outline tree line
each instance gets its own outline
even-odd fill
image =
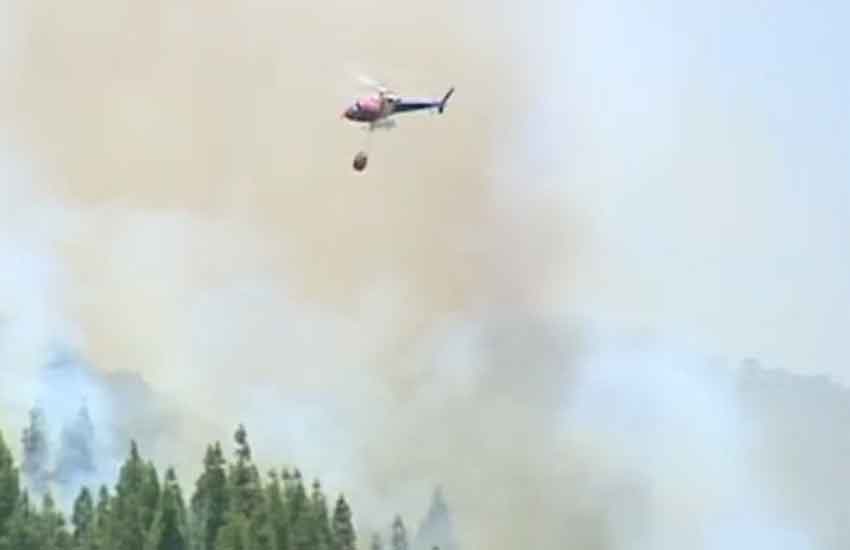
[[[0,550],[358,550],[358,536],[354,528],[352,511],[344,495],[340,493],[333,503],[328,502],[318,478],[308,485],[298,469],[273,469],[262,477],[253,459],[245,428],[240,424],[234,435],[236,446],[234,456],[228,460],[218,442],[207,446],[202,472],[197,479],[189,499],[185,499],[174,468],[169,467],[162,476],[153,463],[143,458],[135,441],[131,441],[129,454],[121,466],[114,486],[101,485],[94,493],[88,486],[81,487],[68,517],[59,509],[48,489],[39,498],[23,483],[20,470],[0,432]],[[397,515],[392,523],[388,550],[409,550],[405,524]],[[380,534],[373,534],[369,541],[370,550],[385,550]],[[32,443],[32,434],[25,433],[24,444]]]

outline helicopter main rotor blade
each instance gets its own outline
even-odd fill
[[[377,91],[382,94],[392,93],[392,91],[385,85],[379,81],[369,76],[361,74],[358,74],[357,77],[358,81],[362,84]]]

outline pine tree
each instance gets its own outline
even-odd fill
[[[267,499],[262,487],[260,485],[260,502],[249,519],[249,541],[251,550],[277,550],[277,542],[275,526],[271,513],[270,503]]]
[[[215,543],[214,550],[252,550],[247,541],[247,531],[246,518],[242,514],[234,512],[230,512],[227,516],[226,520],[217,537]]]
[[[132,440],[130,454],[120,471],[111,513],[111,535],[115,536],[116,545],[123,550],[144,550],[145,536],[153,521],[159,497],[159,490],[156,472],[152,464],[143,462],[139,453],[137,443]]]
[[[232,509],[250,519],[262,504],[263,499],[260,476],[256,467],[253,463],[250,446],[247,437],[247,433],[243,425],[239,425],[235,433],[234,438],[237,445],[235,453],[237,461],[231,466],[229,477]]]
[[[214,445],[208,446],[204,460],[204,470],[196,483],[195,491],[191,499],[193,547],[198,550],[214,550],[217,537],[225,522],[229,505],[227,472],[225,468],[226,462],[220,445],[217,441]]]
[[[268,503],[271,529],[274,535],[274,541],[276,550],[288,550],[289,546],[289,519],[278,474],[273,470],[269,472],[269,481],[266,488],[266,499]]]
[[[284,470],[284,483],[286,498],[288,505],[291,521],[293,522],[307,510],[307,497],[303,482],[302,473],[296,468],[291,476]]]
[[[356,535],[353,527],[351,510],[343,495],[339,495],[334,510],[332,524],[333,539],[335,544],[335,550],[356,550]]]
[[[189,513],[181,486],[177,480],[176,473],[173,468],[170,468],[172,480],[172,485],[173,494],[179,514],[179,520],[185,531],[187,539],[187,547],[188,547],[190,535],[189,526]],[[168,471],[166,474],[166,480],[168,480]]]
[[[144,473],[144,481],[141,492],[141,499],[143,528],[146,532],[150,529],[154,521],[160,501],[161,493],[161,488],[159,482],[158,473],[154,464],[150,460],[145,464]]]
[[[65,520],[60,511],[56,509],[55,504],[49,492],[43,496],[41,510],[36,509],[31,505],[28,491],[23,491],[16,505],[15,511],[8,524],[8,531],[5,536],[0,537],[0,549],[5,550],[72,550],[73,544],[72,538],[66,528]]]
[[[313,520],[310,508],[304,507],[291,521],[291,528],[289,534],[288,546],[290,550],[313,550],[314,538]]]
[[[406,528],[400,515],[396,515],[393,521],[391,529],[391,550],[409,550],[409,545]]]
[[[13,506],[13,512],[6,523],[6,532],[0,536],[0,550],[42,550],[41,542],[38,535],[37,516],[30,503],[28,491],[24,490],[19,495]]]
[[[236,444],[235,461],[230,468],[228,477],[229,513],[224,528],[227,532],[227,544],[232,545],[238,543],[252,550],[274,550],[273,531],[270,520],[258,468],[254,465],[246,430],[240,423],[234,435],[234,440]]]
[[[93,536],[94,542],[93,546],[98,549],[103,550],[107,550],[114,547],[114,543],[112,515],[112,498],[107,487],[104,485],[99,488],[98,499],[95,511],[95,526]]]
[[[167,471],[157,512],[152,526],[149,532],[145,550],[186,550],[188,546],[188,537],[186,527],[186,513],[179,485],[173,468],[169,468]]]
[[[314,479],[310,501],[311,517],[313,522],[312,533],[312,547],[316,550],[331,550],[333,546],[333,535],[326,500],[321,488],[320,480]]]
[[[19,505],[20,491],[20,483],[18,470],[15,467],[11,453],[9,449],[6,445],[1,431],[0,434],[0,540],[7,532],[8,524]]]
[[[290,528],[288,546],[290,550],[312,550],[313,534],[313,520],[303,481],[302,475],[299,469],[295,468],[291,476],[286,472],[284,473],[285,489]]]
[[[432,550],[435,546],[444,550],[456,550],[457,545],[452,518],[441,487],[438,486],[434,491],[429,509],[417,532],[413,546],[417,550]]]
[[[371,540],[370,546],[370,550],[383,550],[383,542],[382,538],[379,533],[373,533]]]
[[[49,476],[48,468],[49,456],[49,449],[46,417],[43,410],[39,407],[34,407],[30,412],[30,422],[28,427],[24,429],[22,436],[23,460],[21,468],[31,492],[42,497],[48,490]]]
[[[56,507],[52,496],[49,492],[44,495],[41,510],[39,516],[39,532],[40,546],[45,549],[56,550],[71,550],[72,539],[66,529],[66,522],[64,517],[61,512]]]
[[[83,549],[91,549],[95,526],[95,514],[94,501],[88,488],[84,486],[80,492],[74,503],[72,515],[73,537],[76,548]]]
[[[63,427],[60,452],[57,464],[55,477],[58,482],[64,484],[71,484],[77,477],[87,482],[96,470],[94,451],[94,427],[86,405],[82,405],[73,422]]]

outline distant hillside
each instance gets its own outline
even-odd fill
[[[755,434],[752,453],[758,457],[769,486],[775,487],[788,505],[788,514],[814,526],[824,548],[850,548],[850,418],[850,390],[823,376],[801,376],[764,368],[754,361],[747,361],[736,375],[740,402],[754,422],[751,433]]]
[[[710,379],[723,379],[723,387],[733,391],[741,411],[742,433],[746,434],[746,458],[760,479],[759,486],[767,488],[766,501],[779,503],[781,515],[799,523],[815,540],[817,550],[850,549],[850,468],[846,463],[850,453],[850,390],[823,376],[802,376],[763,367],[753,360],[733,368],[711,367]],[[43,422],[44,442],[29,434],[32,447],[23,457],[23,474],[27,486],[38,486],[39,476],[50,483],[63,504],[78,493],[80,483],[116,479],[119,465],[126,459],[128,442],[134,438],[147,450],[169,435],[177,417],[139,376],[129,373],[104,373],[71,355],[64,355],[51,362],[43,371],[41,398],[33,406],[35,415],[29,429]],[[456,526],[441,488],[433,493],[430,508],[411,536],[409,550],[430,550],[437,545],[442,550],[462,550],[456,538]],[[6,437],[11,447],[18,448],[13,439]],[[389,536],[386,547],[394,550]]]

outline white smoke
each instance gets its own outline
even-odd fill
[[[706,550],[768,548],[809,550],[818,548],[804,525],[797,525],[794,518],[782,515],[783,505],[761,471],[754,419],[744,411],[736,385],[736,373],[674,343],[650,339],[621,343],[610,334],[590,348],[572,387],[570,402],[564,413],[564,436],[567,446],[593,464],[595,480],[619,480],[627,486],[640,488],[632,507],[623,499],[605,501],[604,490],[591,490],[592,495],[603,500],[613,548],[662,550],[686,547]]]
[[[20,437],[27,425],[30,410],[37,406],[45,414],[49,453],[46,474],[54,478],[50,488],[61,505],[68,508],[82,485],[113,484],[120,463],[129,449],[129,440],[134,434],[153,445],[162,426],[162,406],[150,401],[150,389],[134,377],[107,376],[85,361],[85,342],[77,325],[68,313],[69,277],[62,247],[74,238],[78,211],[55,200],[45,189],[46,176],[43,170],[31,170],[22,152],[6,145],[0,153],[0,193],[4,198],[0,210],[0,426],[18,459],[24,460]],[[85,439],[95,463],[93,469],[83,464],[74,464],[75,458],[62,443],[76,438]],[[94,426],[94,438],[80,432],[79,416],[84,407]],[[60,463],[62,467],[61,479],[53,477]]]
[[[0,372],[2,379],[0,386],[0,403],[5,417],[0,417],[0,422],[20,427],[26,420],[28,410],[33,404],[38,392],[37,372],[48,361],[52,347],[58,343],[73,343],[78,335],[62,313],[61,304],[64,291],[62,261],[56,254],[54,237],[57,227],[62,227],[63,211],[34,184],[34,177],[17,151],[4,142],[0,155],[0,192],[4,199],[0,205]]]

